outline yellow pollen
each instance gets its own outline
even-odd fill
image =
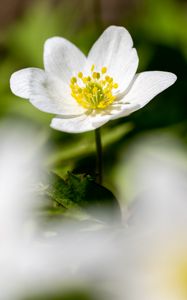
[[[83,77],[83,73],[81,72],[79,72],[78,75],[79,78],[82,78]]]
[[[100,79],[100,74],[101,73],[97,72],[97,79]]]
[[[91,72],[93,72],[95,68],[95,67],[94,63],[91,68]]]
[[[94,79],[97,79],[97,75],[98,77],[97,72],[94,72],[92,76]]]
[[[94,87],[92,91],[94,92],[92,93],[97,93],[98,90],[97,87]]]
[[[118,88],[118,84],[114,82],[113,78],[108,75],[104,76],[108,70],[105,66],[101,68],[100,72],[95,72],[95,65],[92,65],[91,70],[90,68],[91,74],[90,76],[84,76],[82,72],[78,72],[77,77],[72,77],[70,81],[71,94],[74,99],[83,107],[87,109],[104,109],[110,105],[115,101],[116,97],[113,93],[113,90]]]
[[[76,77],[72,77],[71,79],[71,83],[76,83],[77,82],[77,78]]]
[[[103,75],[104,74],[107,72],[107,68],[106,67],[102,67],[101,71]]]
[[[116,89],[118,88],[118,84],[116,83],[112,86]]]

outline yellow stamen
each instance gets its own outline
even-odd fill
[[[93,72],[95,68],[95,67],[94,63],[91,68],[91,72]]]
[[[97,72],[93,72],[92,78],[93,77],[95,79],[97,79]]]
[[[104,74],[107,72],[107,68],[106,67],[102,67],[101,71],[103,75]]]
[[[94,87],[93,89],[93,93],[97,93],[98,90],[97,87]]]
[[[118,84],[116,83],[112,86],[116,89],[118,88]]]
[[[77,82],[77,78],[76,77],[72,77],[71,79],[71,83],[76,83]]]
[[[113,93],[113,89],[118,89],[118,84],[113,81],[113,78],[108,75],[103,76],[107,71],[106,67],[101,68],[101,72],[95,72],[95,65],[92,65],[91,70],[91,76],[84,76],[82,72],[79,72],[77,76],[79,78],[73,77],[71,78],[70,82],[71,94],[74,99],[83,107],[87,109],[104,109],[110,105],[115,101],[116,97]]]
[[[83,73],[81,72],[79,72],[78,75],[79,78],[82,78],[83,77]]]

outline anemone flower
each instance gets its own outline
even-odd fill
[[[75,133],[84,132],[96,129],[111,120],[126,116],[143,107],[153,98],[171,85],[176,81],[176,77],[173,73],[158,71],[149,71],[136,74],[138,63],[138,56],[131,37],[129,33],[125,28],[116,26],[109,26],[103,33],[90,50],[87,57],[74,45],[66,39],[59,37],[54,37],[47,40],[44,49],[44,70],[36,68],[27,68],[16,72],[11,76],[10,83],[11,89],[14,94],[20,97],[27,99],[36,107],[42,111],[56,115],[52,120],[51,127],[58,130],[66,132]]]

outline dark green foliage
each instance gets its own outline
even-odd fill
[[[112,192],[96,183],[93,178],[87,175],[77,175],[69,173],[65,180],[56,175],[53,176],[51,183],[48,187],[45,192],[50,198],[64,208],[68,210],[68,209],[73,210],[75,214],[78,212],[84,212],[89,215],[101,221],[108,222],[112,223],[120,220],[120,210],[119,205],[117,201]]]
[[[62,292],[58,294],[45,295],[36,297],[30,297],[23,300],[96,300],[96,297],[90,296],[89,292],[83,291],[73,291],[69,292],[63,293]]]

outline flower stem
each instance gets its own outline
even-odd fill
[[[102,184],[102,168],[103,170],[102,165],[102,150],[101,135],[100,128],[96,128],[98,129],[95,129],[95,135],[96,151],[96,180],[98,184]]]

